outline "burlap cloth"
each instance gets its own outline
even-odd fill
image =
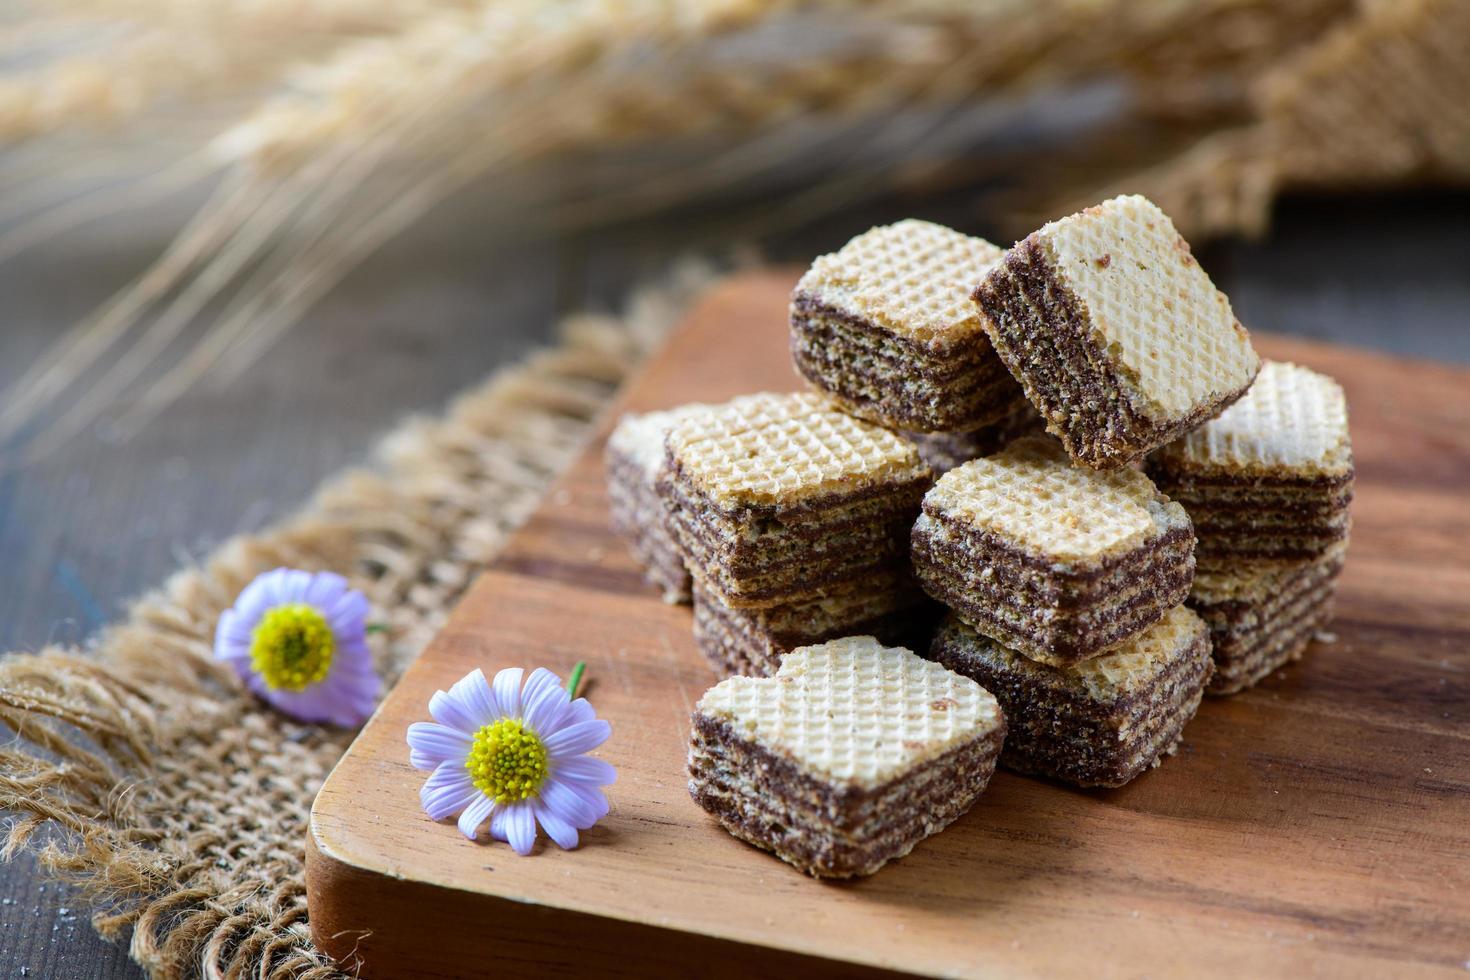
[[[255,700],[211,654],[216,618],[256,574],[281,565],[341,571],[366,593],[389,632],[375,638],[375,655],[389,685],[438,629],[468,584],[533,508],[547,482],[573,459],[613,392],[711,274],[687,264],[666,285],[636,294],[622,318],[580,316],[561,324],[561,342],[460,397],[443,418],[410,420],[382,440],[373,465],[331,478],[303,511],[268,532],[231,539],[199,566],[181,570],[84,651],[53,648],[0,661],[0,721],[21,737],[0,747],[0,805],[14,815],[4,854],[32,845],[43,867],[75,885],[94,906],[93,924],[102,935],[115,938],[132,926],[131,956],[155,977],[330,977],[338,973],[310,942],[303,876],[303,848],[309,811],[318,788],[355,733],[295,723]]]

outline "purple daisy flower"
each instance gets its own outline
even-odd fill
[[[537,823],[563,850],[577,847],[579,830],[588,829],[609,811],[602,786],[615,782],[615,771],[609,763],[583,754],[601,745],[612,734],[608,721],[598,719],[586,699],[572,700],[557,675],[542,667],[532,672],[522,688],[522,668],[500,670],[492,685],[478,668],[445,691],[436,691],[428,707],[435,721],[410,724],[407,735],[412,766],[432,772],[419,792],[423,809],[435,821],[458,814],[458,830],[472,840],[488,818],[491,838],[509,843],[519,855],[529,854],[537,835]]]
[[[373,711],[380,685],[366,641],[366,619],[370,604],[361,592],[350,589],[342,576],[327,572],[312,573],[280,567],[256,577],[218,621],[214,650],[217,658],[231,664],[249,688],[276,709],[301,721],[359,727]]]

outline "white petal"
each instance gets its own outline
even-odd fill
[[[492,685],[495,702],[502,716],[515,718],[520,716],[521,708],[520,689],[523,669],[518,667],[503,669],[497,673]]]
[[[567,791],[575,795],[585,803],[591,812],[595,814],[595,819],[600,819],[608,813],[610,808],[605,793],[600,789],[586,783],[558,780],[559,785]]]
[[[312,575],[306,571],[294,569],[279,570],[277,591],[283,604],[305,603],[307,591],[312,581]]]
[[[490,817],[494,804],[493,800],[481,793],[478,797],[467,806],[458,819],[458,828],[465,837],[474,840],[481,824]]]
[[[302,600],[325,614],[348,589],[348,583],[342,576],[331,572],[319,572],[312,575],[302,595]]]
[[[492,813],[489,828],[490,834],[493,839],[503,842],[507,841],[507,829],[509,809],[502,806],[496,808]]]
[[[216,654],[226,656],[238,650],[248,656],[249,648],[253,638],[252,633],[257,621],[248,620],[236,609],[232,608],[224,611],[218,621],[215,642]]]
[[[415,722],[407,729],[407,743],[412,751],[412,757],[431,761],[428,766],[412,763],[418,768],[435,768],[439,763],[453,760],[463,764],[472,743],[471,737],[455,728],[431,722]]]
[[[526,683],[522,697],[522,718],[531,729],[544,737],[560,728],[569,698],[556,675],[543,668],[539,668]]]
[[[475,787],[463,765],[452,761],[440,764],[425,782],[420,791],[421,804],[431,819],[440,820],[460,812],[470,804],[476,796],[483,798],[483,794]]]
[[[489,682],[486,678],[482,669],[476,668],[456,686],[471,716],[477,720],[476,729],[492,722],[503,716]]]
[[[284,568],[278,568],[272,571],[259,575],[240,593],[233,606],[253,625],[265,611],[286,601],[281,597],[281,587],[289,570]]]
[[[363,594],[354,590],[349,590],[333,598],[329,605],[319,607],[327,619],[334,633],[339,639],[358,638],[364,634],[366,618],[370,610],[369,602]]]
[[[576,781],[598,786],[615,783],[616,771],[610,764],[603,760],[581,755],[557,761],[552,767],[552,772],[559,778]]]
[[[535,842],[536,828],[533,811],[530,802],[523,802],[508,807],[505,829],[507,834],[507,839],[513,849],[522,856],[529,854]]]
[[[436,721],[461,730],[468,734],[473,734],[488,721],[479,714],[470,698],[478,671],[469,674],[454,684],[449,691],[436,691],[431,698],[429,710]],[[478,676],[483,682],[483,675]]]
[[[571,850],[578,846],[578,833],[575,827],[544,803],[537,803],[534,810],[535,816],[542,828],[546,830],[548,836],[564,850]]]
[[[553,759],[557,759],[585,752],[595,748],[605,742],[611,733],[611,726],[606,720],[595,720],[568,726],[544,738],[546,749]]]
[[[553,778],[547,780],[542,786],[539,794],[541,801],[567,821],[577,827],[582,828],[591,827],[606,811],[576,792],[568,785]]]
[[[595,710],[585,698],[579,698],[570,703],[561,720],[561,727],[596,720]]]

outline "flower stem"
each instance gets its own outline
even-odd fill
[[[567,685],[567,689],[569,697],[576,698],[576,692],[582,678],[586,666],[585,662],[578,662],[574,667]]]
[[[379,633],[384,633],[388,632],[390,628],[387,623],[367,623],[364,628],[364,632],[368,634]]]

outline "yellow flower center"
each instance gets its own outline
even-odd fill
[[[547,776],[547,751],[539,736],[517,720],[505,718],[482,727],[475,733],[465,764],[475,786],[488,797],[501,804],[515,803],[536,795]]]
[[[271,609],[263,616],[253,632],[250,654],[252,666],[271,689],[298,692],[323,680],[330,669],[335,651],[335,638],[325,617],[314,607],[304,604],[288,604]]]

